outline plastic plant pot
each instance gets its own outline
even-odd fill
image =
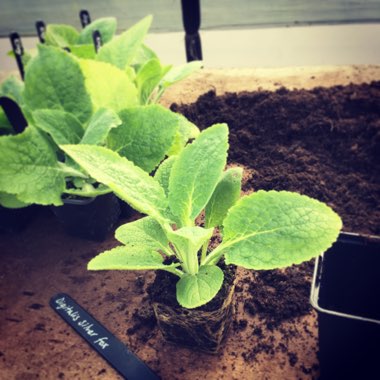
[[[226,267],[224,284],[215,298],[206,305],[192,309],[183,308],[177,302],[175,296],[175,283],[178,279],[175,275],[161,271],[157,272],[155,281],[148,290],[152,306],[157,320],[158,326],[162,335],[166,341],[190,348],[194,350],[216,355],[222,349],[232,323],[233,317],[235,311],[233,301],[235,272],[236,268]]]
[[[64,206],[52,207],[54,213],[62,224],[67,233],[73,236],[96,241],[103,241],[118,220],[120,215],[120,208],[119,201],[113,193],[102,195],[95,198],[68,198],[63,200]]]
[[[316,261],[311,293],[311,303],[318,313],[319,335],[319,352],[321,379],[372,379],[379,378],[380,371],[378,365],[380,354],[380,238],[346,233],[341,233],[337,242],[327,251],[318,257]]]
[[[36,215],[40,211],[40,206],[33,205],[22,208],[14,209],[7,208],[0,206],[0,231],[12,233],[22,231]]]

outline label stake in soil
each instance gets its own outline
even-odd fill
[[[89,314],[69,296],[63,293],[59,293],[51,298],[50,302],[50,306],[95,350],[114,368],[123,376],[128,380],[159,380],[159,378],[151,369],[136,356],[119,340]]]
[[[81,10],[79,14],[80,19],[82,27],[84,28],[85,27],[91,23],[91,20],[89,12],[86,10]]]
[[[15,56],[16,61],[22,80],[24,80],[24,74],[25,74],[24,70],[24,66],[22,61],[22,57],[24,53],[23,44],[22,46],[21,38],[17,32],[12,32],[9,36],[13,52]]]
[[[37,33],[39,40],[41,43],[45,43],[45,38],[46,26],[44,22],[45,21],[40,20],[38,21],[36,21],[35,25]]]
[[[102,40],[100,32],[97,30],[95,30],[92,34],[93,41],[96,53],[98,53],[99,50],[102,45]]]

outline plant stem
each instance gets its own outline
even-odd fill
[[[209,243],[209,240],[205,242],[202,247],[201,260],[201,264],[203,264],[207,256],[207,251]]]
[[[178,269],[174,267],[169,267],[166,269],[167,268],[163,269],[166,270],[166,271],[176,275],[180,277],[181,278],[185,273],[179,269]]]
[[[224,253],[219,251],[224,248],[223,245],[219,245],[216,249],[209,254],[202,263],[202,265],[215,265],[219,260],[223,254]]]
[[[84,179],[88,179],[89,177],[80,171],[73,168],[61,162],[59,162],[60,170],[67,176],[80,178]]]

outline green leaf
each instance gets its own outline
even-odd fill
[[[187,145],[178,157],[173,166],[169,182],[169,206],[174,215],[178,217],[182,226],[189,226],[193,225],[193,221],[207,204],[219,180],[226,163],[228,144],[228,128],[226,124],[216,124],[202,132],[196,140],[191,144]]]
[[[131,64],[134,66],[141,66],[145,64],[145,62],[146,62],[154,58],[158,58],[155,52],[150,48],[144,44],[142,44],[138,50]]]
[[[80,34],[78,41],[79,44],[93,44],[93,39],[92,35],[94,31],[99,31],[101,35],[102,43],[104,44],[110,41],[116,32],[117,24],[116,18],[112,17],[107,17],[103,18],[100,18],[92,22],[83,29]]]
[[[109,187],[117,195],[137,210],[160,220],[165,219],[163,214],[167,206],[167,200],[165,196],[164,191],[156,180],[151,177],[144,171],[125,158],[121,157],[116,153],[103,147],[87,145],[68,145],[60,147],[70,156],[93,178]]]
[[[80,142],[84,133],[84,129],[78,119],[73,114],[60,110],[42,109],[36,111],[32,114],[35,126],[40,129],[49,134],[57,145],[62,144],[75,144]]]
[[[203,63],[202,61],[193,61],[186,64],[174,67],[165,75],[161,82],[162,86],[166,88],[170,86],[175,83],[180,81],[191,75],[193,73],[197,71],[202,67]]]
[[[22,202],[17,199],[16,195],[3,192],[0,192],[0,205],[7,208],[16,209],[27,207],[30,204]]]
[[[32,111],[39,109],[57,109],[74,114],[82,123],[86,121],[92,113],[92,106],[90,98],[85,87],[84,78],[77,60],[64,50],[46,46],[39,45],[39,55],[30,62],[26,71],[24,97],[26,106]]]
[[[223,283],[224,277],[223,272],[219,267],[207,265],[208,266],[201,266],[198,273],[194,275],[186,274],[177,282],[176,288],[176,294],[179,304],[184,307],[190,309],[204,305],[213,299],[217,294]]]
[[[170,267],[174,267],[177,265],[170,265],[170,266],[163,264],[163,257],[158,253],[144,247],[137,248],[125,247],[122,246],[111,249],[100,254],[91,260],[88,264],[88,270],[138,270],[161,269],[167,269]]]
[[[297,264],[315,257],[329,248],[336,239],[342,226],[341,220],[337,214],[325,204],[306,196],[284,191],[279,192],[273,191],[260,191],[249,196],[242,198],[229,212],[224,222],[224,231],[223,242],[213,253],[218,250],[220,255],[224,253],[227,264],[232,263],[250,269],[270,269],[288,266],[292,264]]]
[[[8,76],[1,84],[0,91],[0,95],[8,97],[12,99],[17,103],[20,105],[23,103],[22,96],[24,89],[24,83],[19,79],[14,76]]]
[[[178,156],[171,156],[162,162],[158,168],[154,176],[154,177],[159,183],[164,190],[166,195],[167,197],[169,193],[169,180],[171,171],[174,163],[177,157]]]
[[[198,252],[202,245],[211,238],[214,229],[206,229],[196,226],[192,227],[184,227],[174,231],[167,230],[166,232],[169,239],[172,244],[176,247],[177,251],[177,255],[181,261],[183,268],[187,273],[194,274],[198,272],[199,265],[198,262]]]
[[[45,39],[45,44],[53,46],[63,48],[68,47],[77,43],[79,36],[78,31],[73,27],[69,25],[48,24],[46,28]]]
[[[2,108],[0,108],[0,136],[5,135],[14,134],[15,132],[12,125],[10,123]]]
[[[102,108],[109,108],[117,112],[128,107],[134,106],[138,104],[138,99],[137,90],[135,86],[128,77],[126,73],[111,65],[103,62],[99,62],[91,60],[80,60],[80,66],[84,75],[86,88],[91,97],[92,102],[95,110]]]
[[[178,155],[183,149],[190,139],[195,139],[200,133],[200,132],[197,126],[189,121],[187,118],[180,114],[177,114],[178,119],[179,123],[179,127],[177,132],[172,146],[168,152],[168,156],[174,155]]]
[[[221,226],[228,211],[237,201],[240,197],[242,174],[243,172],[241,168],[236,167],[227,170],[223,175],[205,209],[205,225],[207,228]]]
[[[150,217],[145,217],[136,221],[122,225],[115,232],[115,238],[122,243],[129,247],[141,247],[148,248],[153,251],[161,250],[166,253],[169,249],[168,240],[161,226],[157,221]]]
[[[96,53],[95,48],[93,44],[88,44],[90,45],[70,45],[69,47],[71,54],[72,54],[79,58],[88,59],[95,59]]]
[[[113,150],[132,161],[147,172],[151,172],[164,158],[172,143],[178,126],[178,120],[175,114],[169,110],[159,105],[149,105],[125,109],[119,113],[122,123],[118,128],[111,131],[108,140],[108,146]]]
[[[158,85],[163,77],[170,68],[170,66],[162,67],[160,62],[157,58],[153,58],[148,61],[144,64],[138,72],[136,78],[136,82],[139,94],[140,104],[146,104],[150,101],[150,97],[154,90]]]
[[[104,143],[108,135],[110,130],[117,127],[121,124],[121,121],[117,114],[111,110],[103,108],[101,108],[92,116],[86,129],[83,137],[80,144],[99,145]]]
[[[65,182],[64,177],[59,168],[55,152],[50,143],[44,138],[40,132],[31,126],[30,126],[22,133],[17,135],[0,137],[0,191],[6,192],[12,194],[17,194],[17,198],[21,201],[27,203],[35,203],[45,205],[53,204],[58,206],[62,204],[61,195],[65,187]]]
[[[144,39],[148,31],[152,21],[152,16],[147,16],[129,29],[120,35],[115,37],[109,42],[103,45],[99,50],[97,56],[97,60],[110,63],[123,70],[126,66],[131,64],[134,58],[141,47]]]

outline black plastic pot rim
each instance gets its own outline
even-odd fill
[[[66,198],[62,199],[62,200],[64,204],[79,205],[87,205],[93,202],[96,198],[97,197],[92,197],[84,198],[86,197],[82,197],[80,198]]]
[[[319,304],[320,279],[322,267],[325,252],[316,258],[313,276],[310,297],[310,302],[314,309],[319,313],[323,313],[334,316],[373,323],[380,325],[380,320],[370,318],[362,317],[362,316],[344,313],[329,309],[323,308]],[[379,240],[379,236],[368,235],[346,232],[342,232],[345,236],[350,237],[361,237],[366,239],[370,239]]]

